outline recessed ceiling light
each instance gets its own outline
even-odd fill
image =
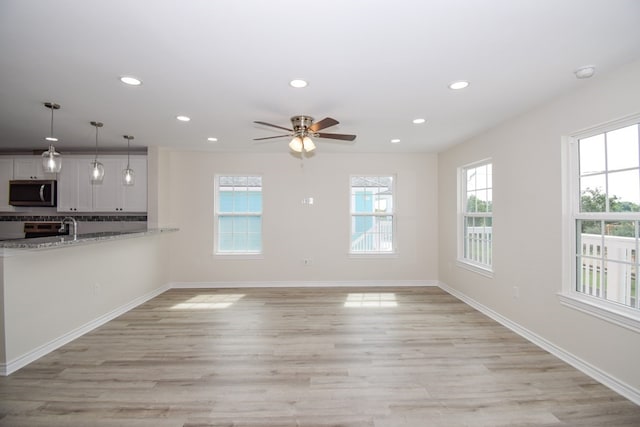
[[[217,142],[218,140],[218,138],[213,137],[209,137],[208,136],[207,141],[212,142]]]
[[[593,76],[595,72],[595,66],[589,65],[588,66],[584,66],[577,68],[574,72],[576,78],[580,79],[584,79],[589,78]]]
[[[189,122],[191,120],[190,117],[182,115],[178,115],[177,117],[176,115],[176,119],[183,122]]]
[[[463,89],[469,86],[469,82],[465,81],[457,81],[450,84],[449,83],[449,88],[453,90],[458,90]]]
[[[391,139],[390,142],[394,144],[396,144],[400,142],[402,140],[398,139]]]
[[[308,85],[307,81],[300,79],[295,79],[289,82],[290,86],[294,87],[295,88],[303,88],[307,86]]]
[[[422,124],[426,122],[427,121],[423,118],[417,118],[412,121],[415,124]]]
[[[134,77],[130,76],[123,76],[119,78],[121,82],[127,84],[127,85],[138,86],[142,84],[142,81]]]

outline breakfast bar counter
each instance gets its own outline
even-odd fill
[[[132,238],[141,237],[177,231],[177,228],[150,228],[141,230],[127,231],[116,231],[89,233],[48,237],[44,237],[25,239],[19,239],[0,241],[0,250],[9,249],[50,249],[75,245]]]
[[[8,375],[51,351],[133,308],[167,289],[169,257],[174,228],[155,228],[136,231],[103,232],[84,234],[0,241],[0,375]]]

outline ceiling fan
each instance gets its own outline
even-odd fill
[[[339,124],[337,120],[328,117],[314,123],[313,118],[309,116],[300,115],[291,117],[292,129],[260,121],[254,121],[254,123],[268,126],[284,130],[289,132],[288,134],[278,135],[269,137],[255,138],[253,140],[264,140],[285,137],[294,137],[288,145],[292,150],[299,153],[313,151],[316,147],[311,138],[320,138],[333,139],[345,141],[354,141],[357,135],[318,132],[321,130]]]

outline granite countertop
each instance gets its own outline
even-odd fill
[[[20,239],[0,241],[0,249],[48,249],[89,243],[147,236],[177,231],[177,228],[154,228],[150,229],[127,231],[99,232],[93,233],[79,234],[75,236],[71,235],[25,239]]]

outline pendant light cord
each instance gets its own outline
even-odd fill
[[[53,114],[54,116],[54,109],[52,105],[51,110],[51,124],[50,137],[53,137],[53,123],[54,119]]]
[[[95,125],[96,133],[96,138],[95,153],[95,157],[94,162],[97,162],[98,154],[98,127],[99,126]]]

